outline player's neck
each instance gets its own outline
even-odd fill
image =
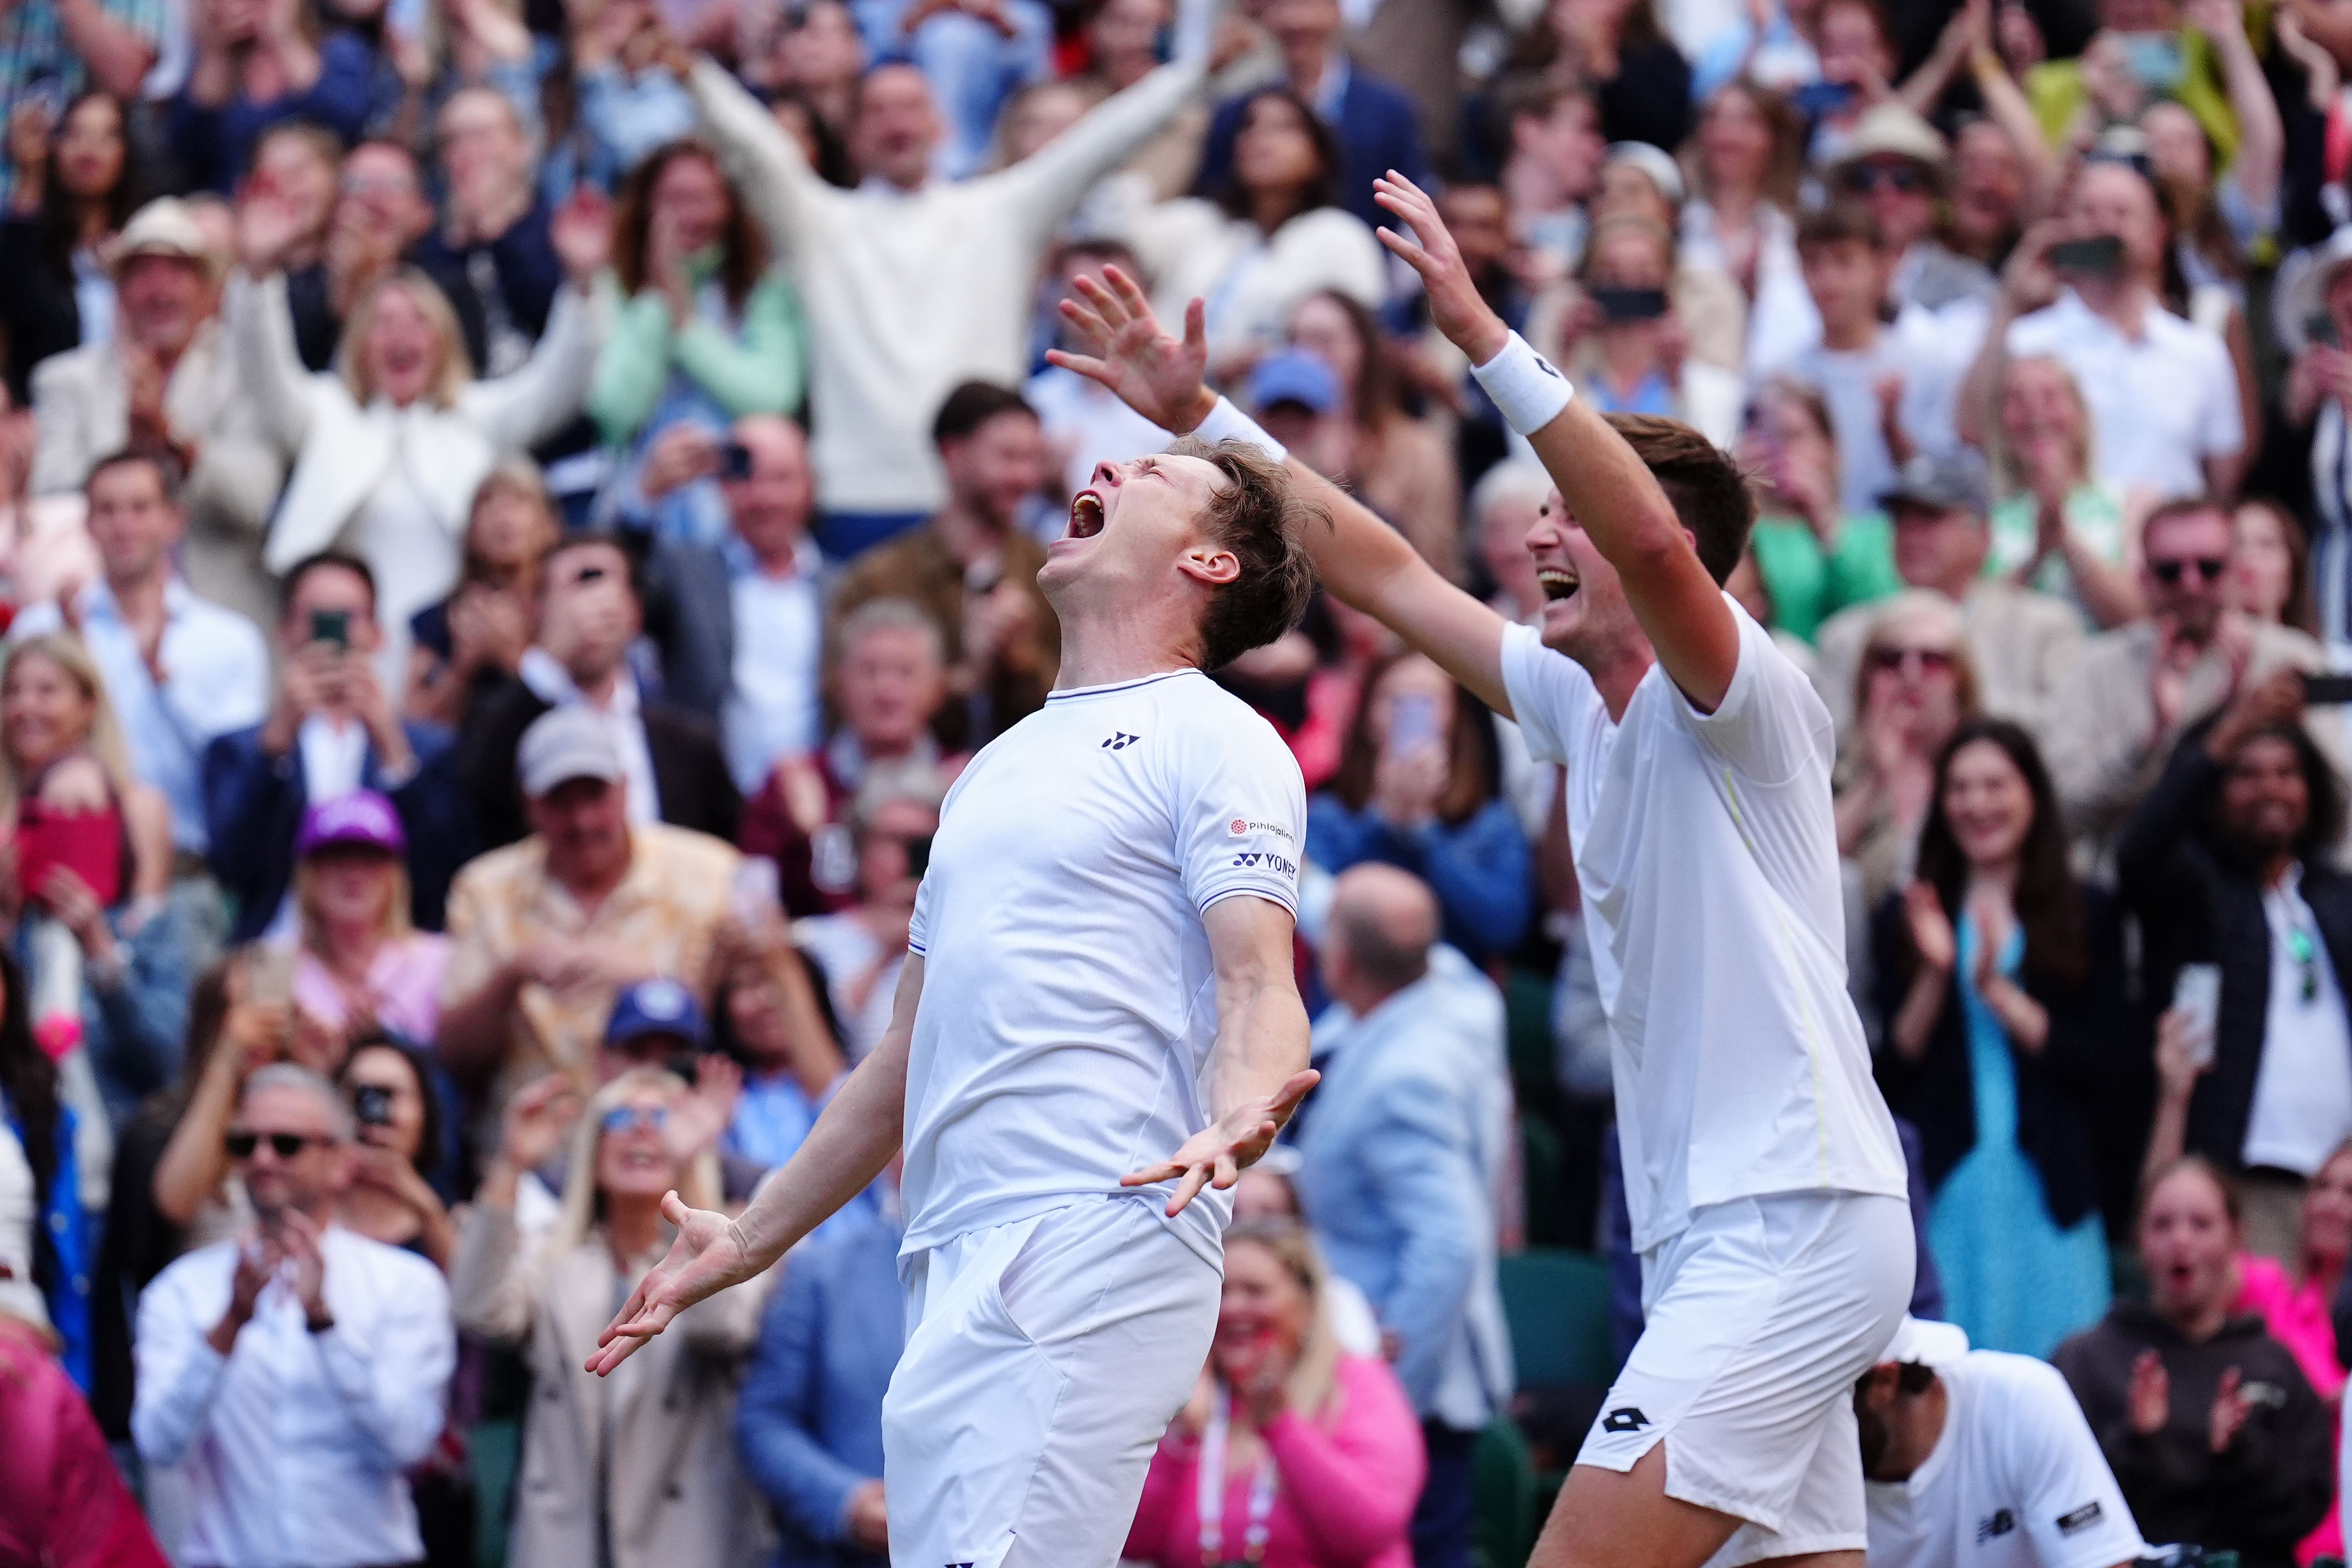
[[[1602,700],[1612,722],[1621,721],[1639,685],[1656,661],[1654,651],[1644,638],[1636,638],[1570,650],[1570,656],[1586,669]]]
[[[1189,626],[1156,626],[1149,617],[1111,617],[1056,607],[1061,613],[1062,651],[1055,689],[1063,690],[1108,685],[1199,667],[1198,633]]]

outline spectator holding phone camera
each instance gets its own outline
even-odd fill
[[[1559,352],[1564,371],[1601,412],[1653,415],[1681,419],[1722,446],[1736,440],[1741,395],[1736,374],[1686,355],[1687,342],[1667,293],[1675,275],[1674,235],[1649,216],[1618,214],[1595,222],[1578,278],[1582,298],[1569,307],[1560,330]]]
[[[2296,1206],[2309,1180],[2352,1133],[2352,1025],[2343,977],[2352,973],[2352,879],[2330,862],[2347,809],[2337,776],[2304,726],[2304,678],[2289,669],[2252,684],[2210,724],[2190,731],[2124,830],[2116,853],[2119,892],[2140,919],[2149,994],[2189,1002],[2194,994],[2183,967],[2210,964],[2218,969],[2218,994],[2209,1004],[2168,1015],[2159,1037],[2158,1114],[2150,1146],[2182,1148],[2234,1174],[2244,1208],[2246,1247],[2258,1255],[2287,1261],[2295,1256],[2300,1223]]]
[[[846,910],[798,921],[793,938],[823,971],[835,1019],[839,1022],[846,1052],[853,1065],[875,1047],[889,1023],[898,976],[906,958],[911,917],[939,820],[940,795],[937,783],[902,777],[877,779],[861,792],[848,816],[856,868],[856,899]]]
[[[263,723],[215,740],[205,753],[205,791],[214,872],[236,903],[233,935],[239,942],[290,928],[296,911],[289,900],[304,816],[310,806],[363,788],[389,798],[397,814],[405,845],[412,921],[425,930],[439,930],[449,881],[474,847],[471,815],[457,789],[451,738],[441,727],[404,719],[395,712],[374,657],[382,642],[373,574],[356,557],[329,552],[296,563],[284,581],[277,637],[280,656],[278,689]]]
[[[1309,801],[1306,857],[1334,875],[1368,859],[1400,867],[1424,880],[1438,896],[1444,940],[1478,963],[1502,957],[1517,943],[1531,910],[1532,857],[1517,816],[1501,793],[1495,729],[1475,700],[1423,655],[1391,654],[1371,666],[1331,784]]]
[[[456,1226],[433,1178],[444,1160],[441,1110],[425,1058],[380,1033],[357,1039],[336,1080],[349,1100],[355,1126],[350,1184],[339,1205],[338,1221],[361,1236],[418,1254],[446,1272],[456,1245]]]
[[[417,613],[411,622],[412,652],[402,709],[404,719],[461,731],[477,701],[514,673],[534,637],[540,563],[562,533],[562,524],[541,468],[528,458],[515,456],[495,466],[475,492],[462,542],[459,582],[447,598]]]

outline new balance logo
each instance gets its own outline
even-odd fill
[[[1612,1434],[1620,1434],[1642,1431],[1651,1424],[1648,1419],[1638,1407],[1625,1406],[1609,1411],[1601,1422],[1602,1431]]]
[[[1286,876],[1296,877],[1297,870],[1296,864],[1284,857],[1269,851],[1236,853],[1232,863],[1238,868],[1255,868],[1261,866],[1282,872]]]
[[[1098,749],[1109,751],[1121,751],[1139,741],[1139,736],[1122,731],[1115,731],[1113,736],[1101,742]],[[955,1568],[955,1564],[949,1567]]]
[[[1979,1522],[1976,1533],[1976,1542],[1980,1545],[2013,1531],[2016,1527],[2015,1518],[2011,1510],[2003,1508]]]

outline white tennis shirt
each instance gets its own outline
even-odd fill
[[[1212,1120],[1209,1068],[1218,1023],[1214,977],[1202,914],[1213,901],[1242,893],[1266,899],[1294,912],[1306,811],[1302,779],[1288,749],[1267,721],[1196,669],[1062,691],[978,753],[949,793],[911,925],[910,946],[926,963],[908,1071],[903,1190],[908,1218],[903,1255],[1087,1197],[1118,1193],[1121,1175],[1169,1157]],[[1231,1196],[1205,1189],[1174,1223],[1189,1246],[1218,1262]],[[1135,1190],[1165,1205],[1169,1187]]]
[[[1506,628],[1500,661],[1508,696],[1534,758],[1565,763],[1569,824],[1600,995],[1612,1025],[1615,1100],[1633,1248],[1645,1253],[1687,1227],[1693,1209],[1742,1197],[1823,1189],[1904,1196],[1906,1173],[1891,1117],[1873,1080],[1865,1038],[1845,986],[1844,931],[1830,779],[1835,741],[1831,718],[1811,686],[1759,625],[1726,595],[1741,637],[1734,680],[1715,714],[1698,713],[1659,664],[1646,673],[1617,722],[1583,667],[1543,646],[1534,626]]]

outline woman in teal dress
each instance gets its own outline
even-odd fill
[[[1945,1285],[1948,1314],[1979,1347],[2047,1357],[2065,1337],[2098,1320],[2109,1301],[2109,1275],[2087,1112],[2103,1081],[2112,1081],[2109,1030],[2121,1009],[2111,923],[2101,902],[2074,878],[2053,788],[2031,736],[2004,720],[1964,723],[1938,754],[1933,799],[1921,836],[1916,880],[1882,904],[1874,925],[1878,994],[1885,1027],[1876,1074],[1892,1110],[1918,1127],[1931,1196],[1927,1242]]]

